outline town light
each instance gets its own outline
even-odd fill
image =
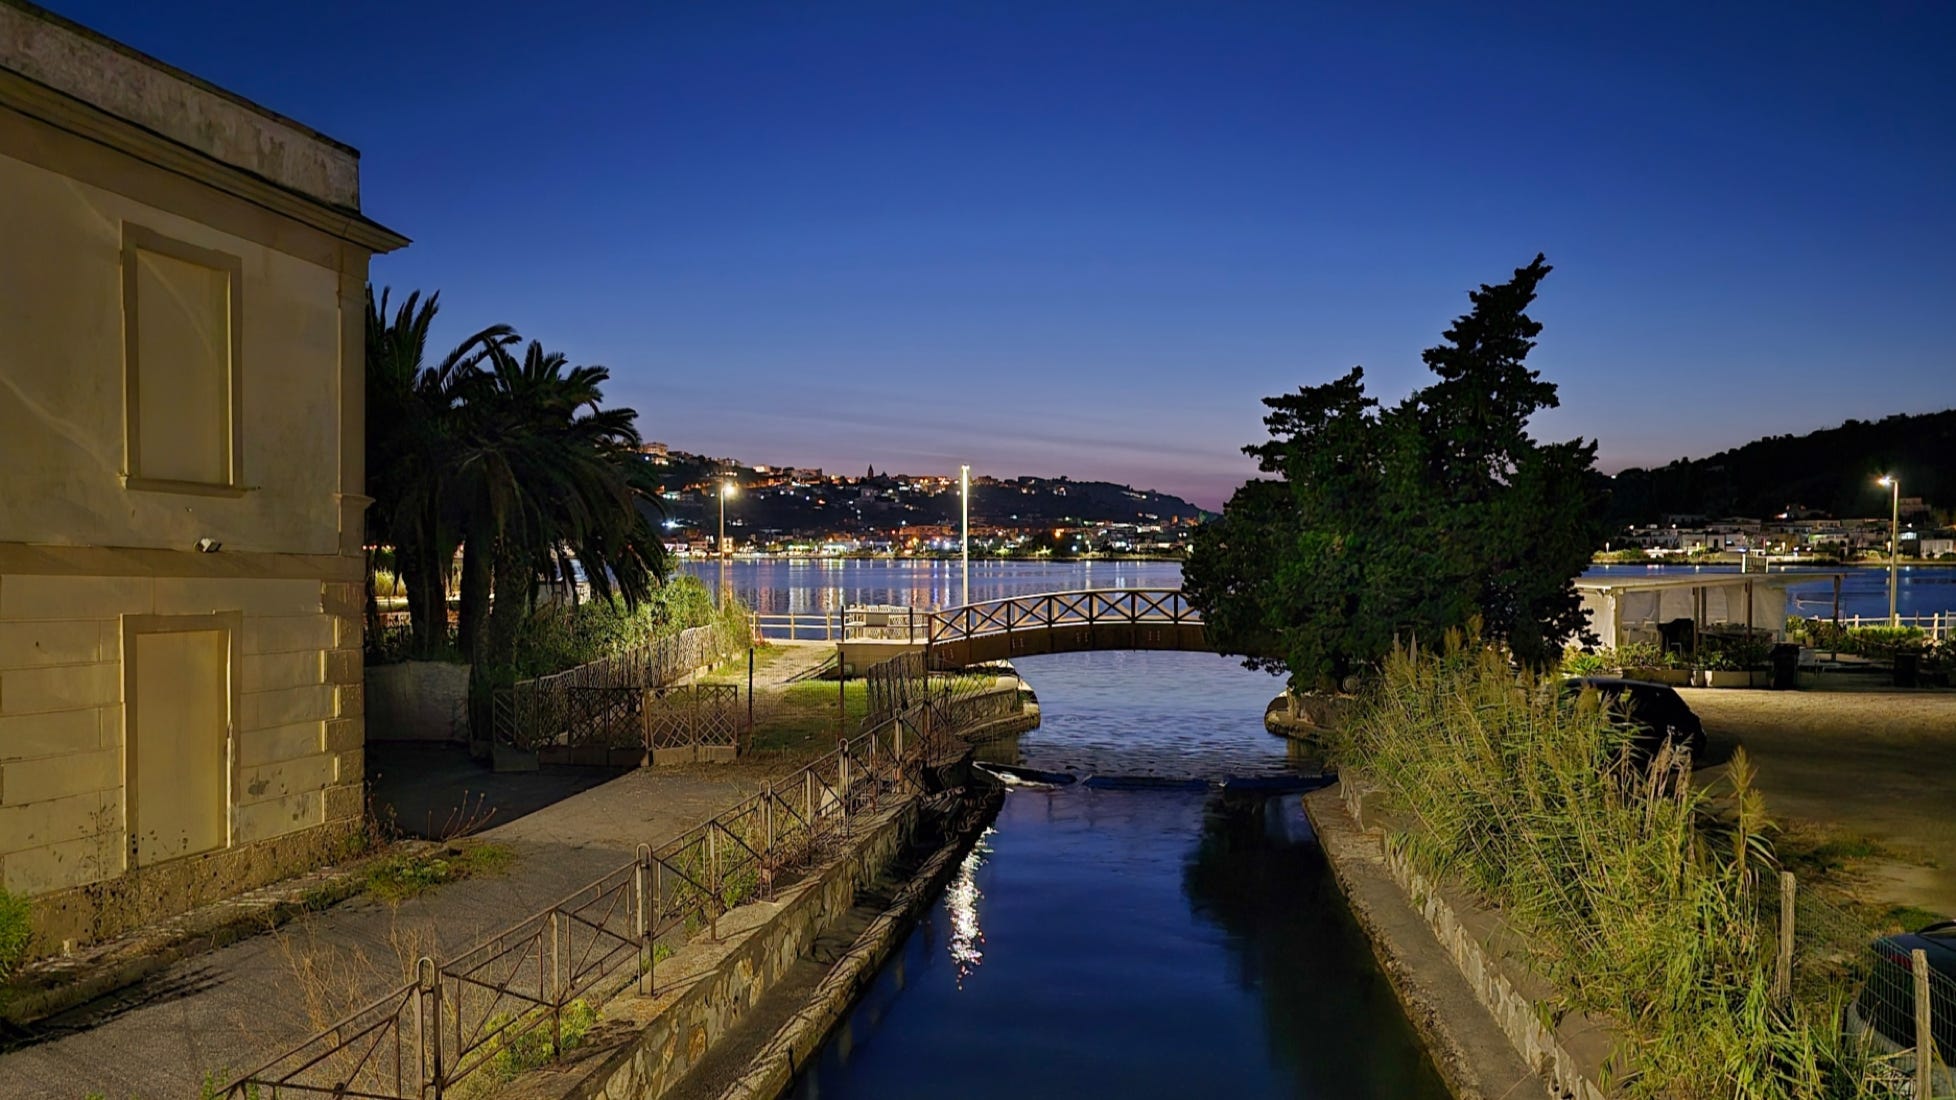
[[[1877,479],[1877,484],[1891,489],[1891,529],[1889,563],[1889,626],[1894,627],[1899,626],[1898,607],[1899,504],[1899,477],[1893,474],[1887,474]]]

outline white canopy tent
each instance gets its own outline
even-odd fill
[[[1835,587],[1835,614],[1838,619],[1839,589],[1842,574],[1797,573],[1743,574],[1711,573],[1641,577],[1579,578],[1575,583],[1591,627],[1604,646],[1620,646],[1635,643],[1663,645],[1662,625],[1687,619],[1692,625],[1694,634],[1723,630],[1768,634],[1776,642],[1784,639],[1789,587],[1831,578]]]

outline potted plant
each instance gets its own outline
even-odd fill
[[[1634,643],[1618,649],[1625,678],[1675,686],[1685,686],[1692,682],[1692,671],[1682,665],[1677,655],[1647,643]]]
[[[1592,676],[1616,673],[1622,666],[1613,658],[1614,651],[1607,649],[1592,651],[1572,647],[1565,649],[1561,663],[1562,672],[1569,676]]]
[[[1769,649],[1763,642],[1748,638],[1719,642],[1705,654],[1702,663],[1702,686],[1715,688],[1726,687],[1751,687],[1758,686],[1762,670],[1768,661]]]

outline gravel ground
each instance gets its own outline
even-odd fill
[[[1922,856],[1924,860],[1869,867],[1870,892],[1883,900],[1956,915],[1956,691],[1792,691],[1681,689],[1681,694],[1704,721],[1710,743],[1707,759],[1718,763],[1699,774],[1721,776],[1733,747],[1742,743],[1758,768],[1758,781],[1771,814],[1834,825],[1881,840],[1891,848]]]

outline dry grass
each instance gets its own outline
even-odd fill
[[[1378,782],[1403,830],[1407,850],[1427,871],[1462,883],[1498,908],[1535,953],[1532,961],[1557,990],[1556,1009],[1604,1014],[1616,1021],[1624,1040],[1612,1062],[1623,1095],[1691,1100],[1780,1100],[1877,1095],[1858,1048],[1841,1036],[1839,1006],[1852,989],[1826,988],[1788,1002],[1774,996],[1774,935],[1766,922],[1778,869],[1772,846],[1773,828],[1743,752],[1735,755],[1717,789],[1694,787],[1689,761],[1664,752],[1644,766],[1629,757],[1627,738],[1592,698],[1563,701],[1552,685],[1514,671],[1506,653],[1456,635],[1439,654],[1399,651],[1388,659],[1379,683],[1340,736],[1339,760]]]

